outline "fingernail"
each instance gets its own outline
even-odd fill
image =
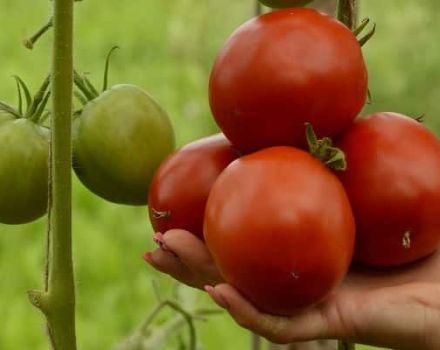
[[[205,285],[204,288],[205,290],[217,304],[221,307],[228,310],[229,306],[227,302],[221,294],[217,291],[216,291],[215,287],[209,285]]]
[[[164,251],[171,254],[172,256],[177,257],[178,257],[176,253],[175,253],[168,247],[164,241],[163,236],[163,234],[159,232],[156,232],[153,237],[154,242]]]
[[[164,244],[163,237],[162,233],[158,232],[157,232],[155,233],[154,233],[153,237],[153,241],[160,246]]]

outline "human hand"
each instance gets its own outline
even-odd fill
[[[182,282],[197,288],[204,287],[217,304],[227,310],[239,325],[265,337],[276,343],[287,343],[319,339],[333,338],[347,341],[401,349],[440,349],[440,336],[437,330],[440,329],[440,253],[404,268],[377,270],[362,268],[353,268],[342,285],[321,303],[290,318],[268,315],[260,312],[233,287],[222,282],[222,278],[216,268],[204,243],[190,233],[182,230],[172,230],[155,238],[163,247],[154,252],[146,255],[146,259],[153,267],[172,276]]]
[[[187,231],[178,229],[168,230],[165,234],[159,233],[154,234],[154,240],[160,247],[152,252],[145,253],[144,258],[151,266],[158,270],[171,276],[177,280],[189,286],[203,290],[205,285],[214,285],[224,282],[205,244],[198,237]]]

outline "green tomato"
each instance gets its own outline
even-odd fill
[[[301,7],[306,5],[312,1],[313,0],[258,0],[264,5],[273,8],[282,8],[297,7]]]
[[[81,115],[74,123],[73,145],[74,159],[74,169],[81,182],[90,190],[97,195],[109,201],[122,204],[137,205],[146,205],[149,185],[156,170],[164,158],[174,150],[174,132],[166,112],[160,106],[151,96],[136,86],[124,84],[114,86],[86,105]]]
[[[23,118],[6,120],[5,115],[0,115],[0,119],[5,118],[0,124],[0,144],[2,148],[0,155],[0,222],[6,224],[21,224],[30,222],[44,215],[47,211],[48,191],[48,169],[50,134],[48,129]]]

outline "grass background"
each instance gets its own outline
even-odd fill
[[[79,71],[90,72],[90,77],[100,83],[104,57],[111,46],[118,44],[121,48],[114,57],[111,70],[111,83],[128,82],[139,85],[155,96],[169,113],[176,131],[178,146],[216,131],[207,102],[207,79],[215,54],[229,34],[240,24],[252,15],[253,4],[252,0],[84,0],[76,5],[75,65]],[[131,332],[146,316],[156,303],[151,280],[157,281],[161,295],[166,296],[174,290],[174,283],[146,266],[141,259],[142,252],[153,248],[146,209],[113,205],[93,196],[75,180],[73,203],[74,251],[78,298],[77,323],[79,349],[110,349],[112,345]],[[373,104],[364,111],[395,111],[415,116],[426,113],[426,124],[436,132],[440,131],[440,78],[438,41],[440,34],[440,2],[436,0],[405,1],[399,0],[363,0],[361,7],[361,17],[369,17],[378,24],[377,34],[364,50],[369,69]],[[0,225],[0,309],[2,316],[0,327],[0,350],[47,349],[43,318],[28,302],[25,291],[42,286],[46,221],[42,219],[29,225],[15,226]],[[0,82],[0,100],[15,102],[15,88],[11,75],[18,74],[36,88],[48,71],[50,63],[50,35],[42,39],[32,52],[21,47],[21,40],[43,24],[49,17],[51,3],[47,1],[0,0]],[[238,327],[224,314],[204,323],[198,323],[201,348],[209,350],[234,349],[248,349],[249,334]],[[186,288],[179,290],[187,302],[192,299],[199,305],[211,305],[201,293]],[[177,349],[177,343],[169,340],[161,349]]]

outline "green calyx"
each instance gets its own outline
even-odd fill
[[[49,88],[50,82],[50,76],[46,77],[36,94],[32,97],[29,89],[25,82],[20,77],[16,75],[12,77],[15,79],[16,83],[18,99],[18,105],[14,107],[0,101],[0,111],[12,115],[15,119],[26,118],[38,124],[42,124],[49,114],[46,108],[51,93]]]
[[[353,30],[353,34],[355,35],[358,41],[360,46],[363,47],[374,35],[376,31],[376,25],[374,22],[372,27],[368,32],[364,33],[367,27],[370,22],[370,18],[365,18],[358,27]]]
[[[338,171],[346,171],[347,165],[345,155],[343,151],[337,147],[333,147],[333,143],[331,139],[327,137],[321,138],[323,139],[318,139],[314,131],[313,127],[310,123],[306,123],[306,137],[310,153],[321,161],[327,166],[332,169]]]
[[[99,92],[91,82],[86,75],[82,75],[75,71],[74,72],[74,82],[76,89],[74,92],[75,97],[78,99],[83,106],[94,99],[98,97],[100,93],[105,91],[108,89],[108,79],[110,63],[110,59],[112,54],[115,50],[119,48],[118,46],[113,46],[110,50],[107,55],[105,63],[103,82],[103,86],[101,92]],[[79,115],[82,111],[76,111],[75,114]]]

